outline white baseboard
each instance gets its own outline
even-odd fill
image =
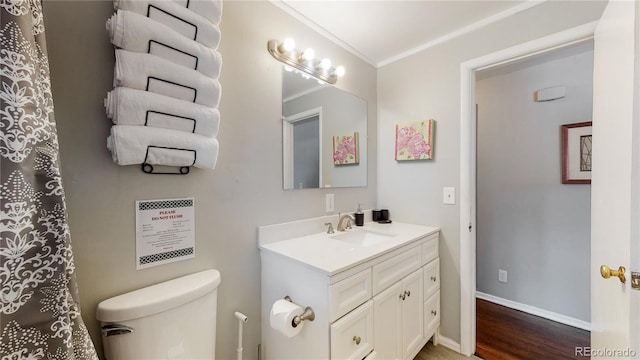
[[[457,352],[457,353],[461,353],[461,347],[459,343],[449,338],[445,337],[441,335],[438,335],[438,344]]]
[[[591,324],[588,322],[567,316],[553,312],[531,306],[502,298],[492,295],[476,291],[476,298],[484,300],[504,306],[527,313],[554,321],[560,323],[574,327],[589,331],[591,330]]]

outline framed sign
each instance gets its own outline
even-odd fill
[[[196,257],[195,256],[194,198],[182,198],[178,199],[148,200],[136,201],[136,269],[141,269]]]

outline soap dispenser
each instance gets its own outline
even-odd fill
[[[355,225],[358,226],[363,226],[364,224],[364,214],[361,208],[360,204],[358,204],[358,206],[357,210],[354,215],[355,219]]]

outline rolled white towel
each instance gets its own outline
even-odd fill
[[[197,104],[150,92],[123,87],[117,87],[107,94],[105,105],[107,116],[117,125],[132,125],[157,127],[196,133],[204,136],[215,137],[218,133],[220,118],[219,110],[215,108]]]
[[[144,53],[149,53],[194,70],[212,78],[219,78],[222,61],[222,57],[217,51],[187,38],[163,24],[154,20],[133,12],[123,10],[119,10],[111,18],[107,20],[106,25],[111,41],[115,46],[127,50]]]
[[[153,165],[184,166],[194,166],[199,168],[214,169],[217,161],[219,146],[218,141],[214,138],[167,129],[147,127],[122,125],[114,125],[111,129],[111,134],[107,139],[107,148],[111,151],[113,160],[118,165],[130,165],[146,163]]]
[[[114,0],[114,9],[127,10],[148,17],[161,23],[171,28],[186,37],[214,49],[218,47],[221,35],[218,25],[212,23],[207,19],[201,15],[189,10],[173,1],[161,0]]]
[[[114,52],[116,58],[114,74],[114,85],[148,91],[212,107],[217,107],[220,100],[221,87],[219,81],[202,75],[196,71],[178,65],[154,55],[134,52],[118,49]]]
[[[223,4],[223,0],[172,0],[181,6],[185,7],[196,13],[200,14],[206,18],[211,22],[216,25],[220,23],[222,14]]]

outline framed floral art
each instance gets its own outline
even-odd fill
[[[333,155],[334,165],[351,165],[359,163],[358,144],[358,132],[354,132],[346,135],[333,136]]]
[[[396,125],[395,146],[395,161],[420,160],[429,160],[433,158],[433,133],[435,120],[431,119],[424,121],[402,123]]]

